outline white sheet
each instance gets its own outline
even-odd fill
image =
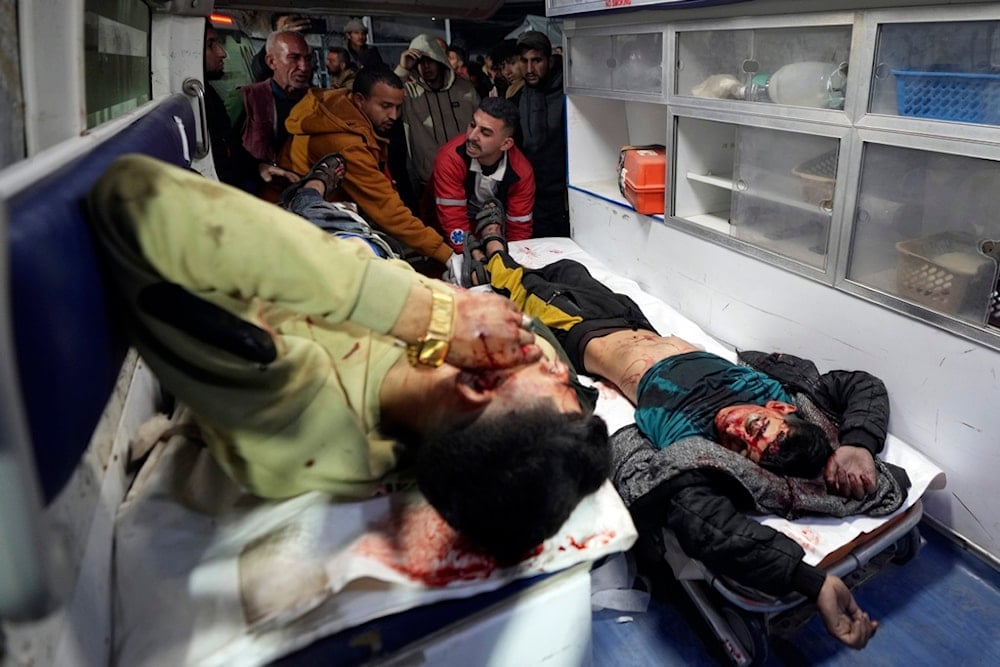
[[[775,516],[756,517],[762,523],[781,531],[799,543],[806,550],[805,562],[815,565],[837,549],[911,507],[926,491],[944,488],[946,480],[943,470],[908,444],[890,434],[882,454],[882,459],[905,468],[912,483],[905,505],[888,517],[809,518],[791,521]],[[636,301],[652,324],[663,334],[674,334],[725,358],[736,361],[735,352],[716,341],[695,324],[657,298],[648,294],[634,281],[621,276],[583,250],[572,240],[559,237],[511,243],[511,255],[527,267],[534,268],[565,258],[573,259],[585,265],[595,277],[613,290],[627,295]],[[612,386],[597,382],[600,392],[596,412],[607,421],[611,432],[634,422],[634,407]]]
[[[492,559],[469,549],[418,493],[397,493],[360,502],[332,503],[324,493],[310,493],[281,502],[265,502],[242,493],[223,473],[200,445],[179,433],[156,445],[117,515],[115,544],[115,663],[121,665],[253,665],[266,663],[314,640],[370,620],[445,599],[466,597],[497,588],[513,580],[562,569],[630,548],[637,536],[629,514],[609,482],[581,501],[563,527],[535,555],[510,568],[500,569]],[[184,423],[183,415],[172,423],[163,417],[143,427],[145,435],[154,439]]]

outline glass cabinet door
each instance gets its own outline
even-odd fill
[[[820,270],[826,267],[836,185],[840,140],[834,137],[819,136],[681,117],[677,119],[676,145],[677,167],[674,182],[673,215]]]
[[[847,65],[850,55],[851,25],[819,27],[681,31],[677,32],[676,95],[704,98],[730,99],[829,109],[843,109],[847,85]]]
[[[839,152],[838,139],[755,128],[740,127],[738,131],[731,224],[733,237],[819,269],[825,268],[829,239]]]
[[[575,35],[568,38],[569,58],[568,84],[573,87],[597,90],[660,95],[663,89],[662,81],[663,39],[662,32],[610,35]]]
[[[871,113],[906,116],[949,121],[995,125],[1000,123],[1000,21],[956,21],[949,22],[885,24],[880,26],[869,109]]]
[[[852,281],[979,326],[1000,327],[1000,307],[997,300],[997,262],[1000,258],[1000,218],[995,214],[1000,206],[1000,164],[994,161],[899,147],[868,144],[864,150],[861,181],[856,208],[848,274]]]

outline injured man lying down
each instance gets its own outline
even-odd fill
[[[503,294],[550,328],[579,372],[606,379],[636,406],[635,424],[612,435],[612,480],[630,510],[642,536],[657,536],[662,526],[672,529],[685,553],[736,582],[776,596],[796,591],[815,602],[830,634],[852,648],[863,648],[879,625],[858,607],[844,582],[802,561],[804,550],[787,536],[750,518],[743,512],[776,513],[790,518],[806,513],[845,516],[853,514],[887,515],[903,504],[909,483],[905,471],[875,459],[885,443],[889,413],[888,396],[882,381],[863,371],[834,371],[821,375],[812,362],[789,355],[744,352],[739,365],[699,349],[678,337],[658,335],[635,303],[593,279],[585,267],[567,258],[537,269],[523,268],[507,254],[499,215],[495,225],[482,227],[475,258],[482,262],[493,290]]]
[[[641,528],[671,527],[690,556],[745,585],[778,595],[795,589],[815,601],[830,634],[849,646],[862,648],[877,628],[840,579],[801,562],[803,549],[786,537],[748,518],[741,511],[889,514],[904,500],[904,485],[873,457],[884,443],[889,406],[881,382],[864,373],[819,374],[811,363],[786,356],[758,355],[766,375],[703,353],[675,336],[659,337],[634,302],[603,287],[581,265],[565,260],[534,271],[520,267],[508,256],[501,223],[480,225],[481,250],[495,294],[476,294],[421,277],[402,262],[375,258],[370,249],[333,236],[285,211],[218,183],[139,155],[118,159],[95,185],[90,197],[90,217],[127,307],[134,343],[164,386],[192,409],[210,451],[229,475],[256,494],[278,499],[317,489],[345,498],[365,497],[412,479],[450,525],[501,561],[515,562],[558,529],[578,502],[610,476]],[[591,413],[597,392],[578,383],[574,368],[613,382],[637,407],[637,429],[622,429],[610,441],[603,421]],[[436,336],[448,341],[435,364],[419,358]]]

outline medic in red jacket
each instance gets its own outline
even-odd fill
[[[505,210],[506,237],[509,242],[532,238],[535,186],[533,170],[526,157],[514,144],[513,135],[518,126],[516,108],[507,100],[500,98],[485,98],[477,109],[466,133],[452,138],[438,151],[428,189],[433,192],[435,214],[446,241],[460,254],[473,220],[485,201],[495,198],[501,202]]]

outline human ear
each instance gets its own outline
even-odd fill
[[[506,137],[500,146],[500,151],[507,151],[514,146],[514,141],[513,137]]]
[[[456,376],[455,383],[456,390],[463,400],[472,405],[483,405],[490,402],[495,395],[496,391],[502,380],[499,374],[492,371],[462,371]]]

